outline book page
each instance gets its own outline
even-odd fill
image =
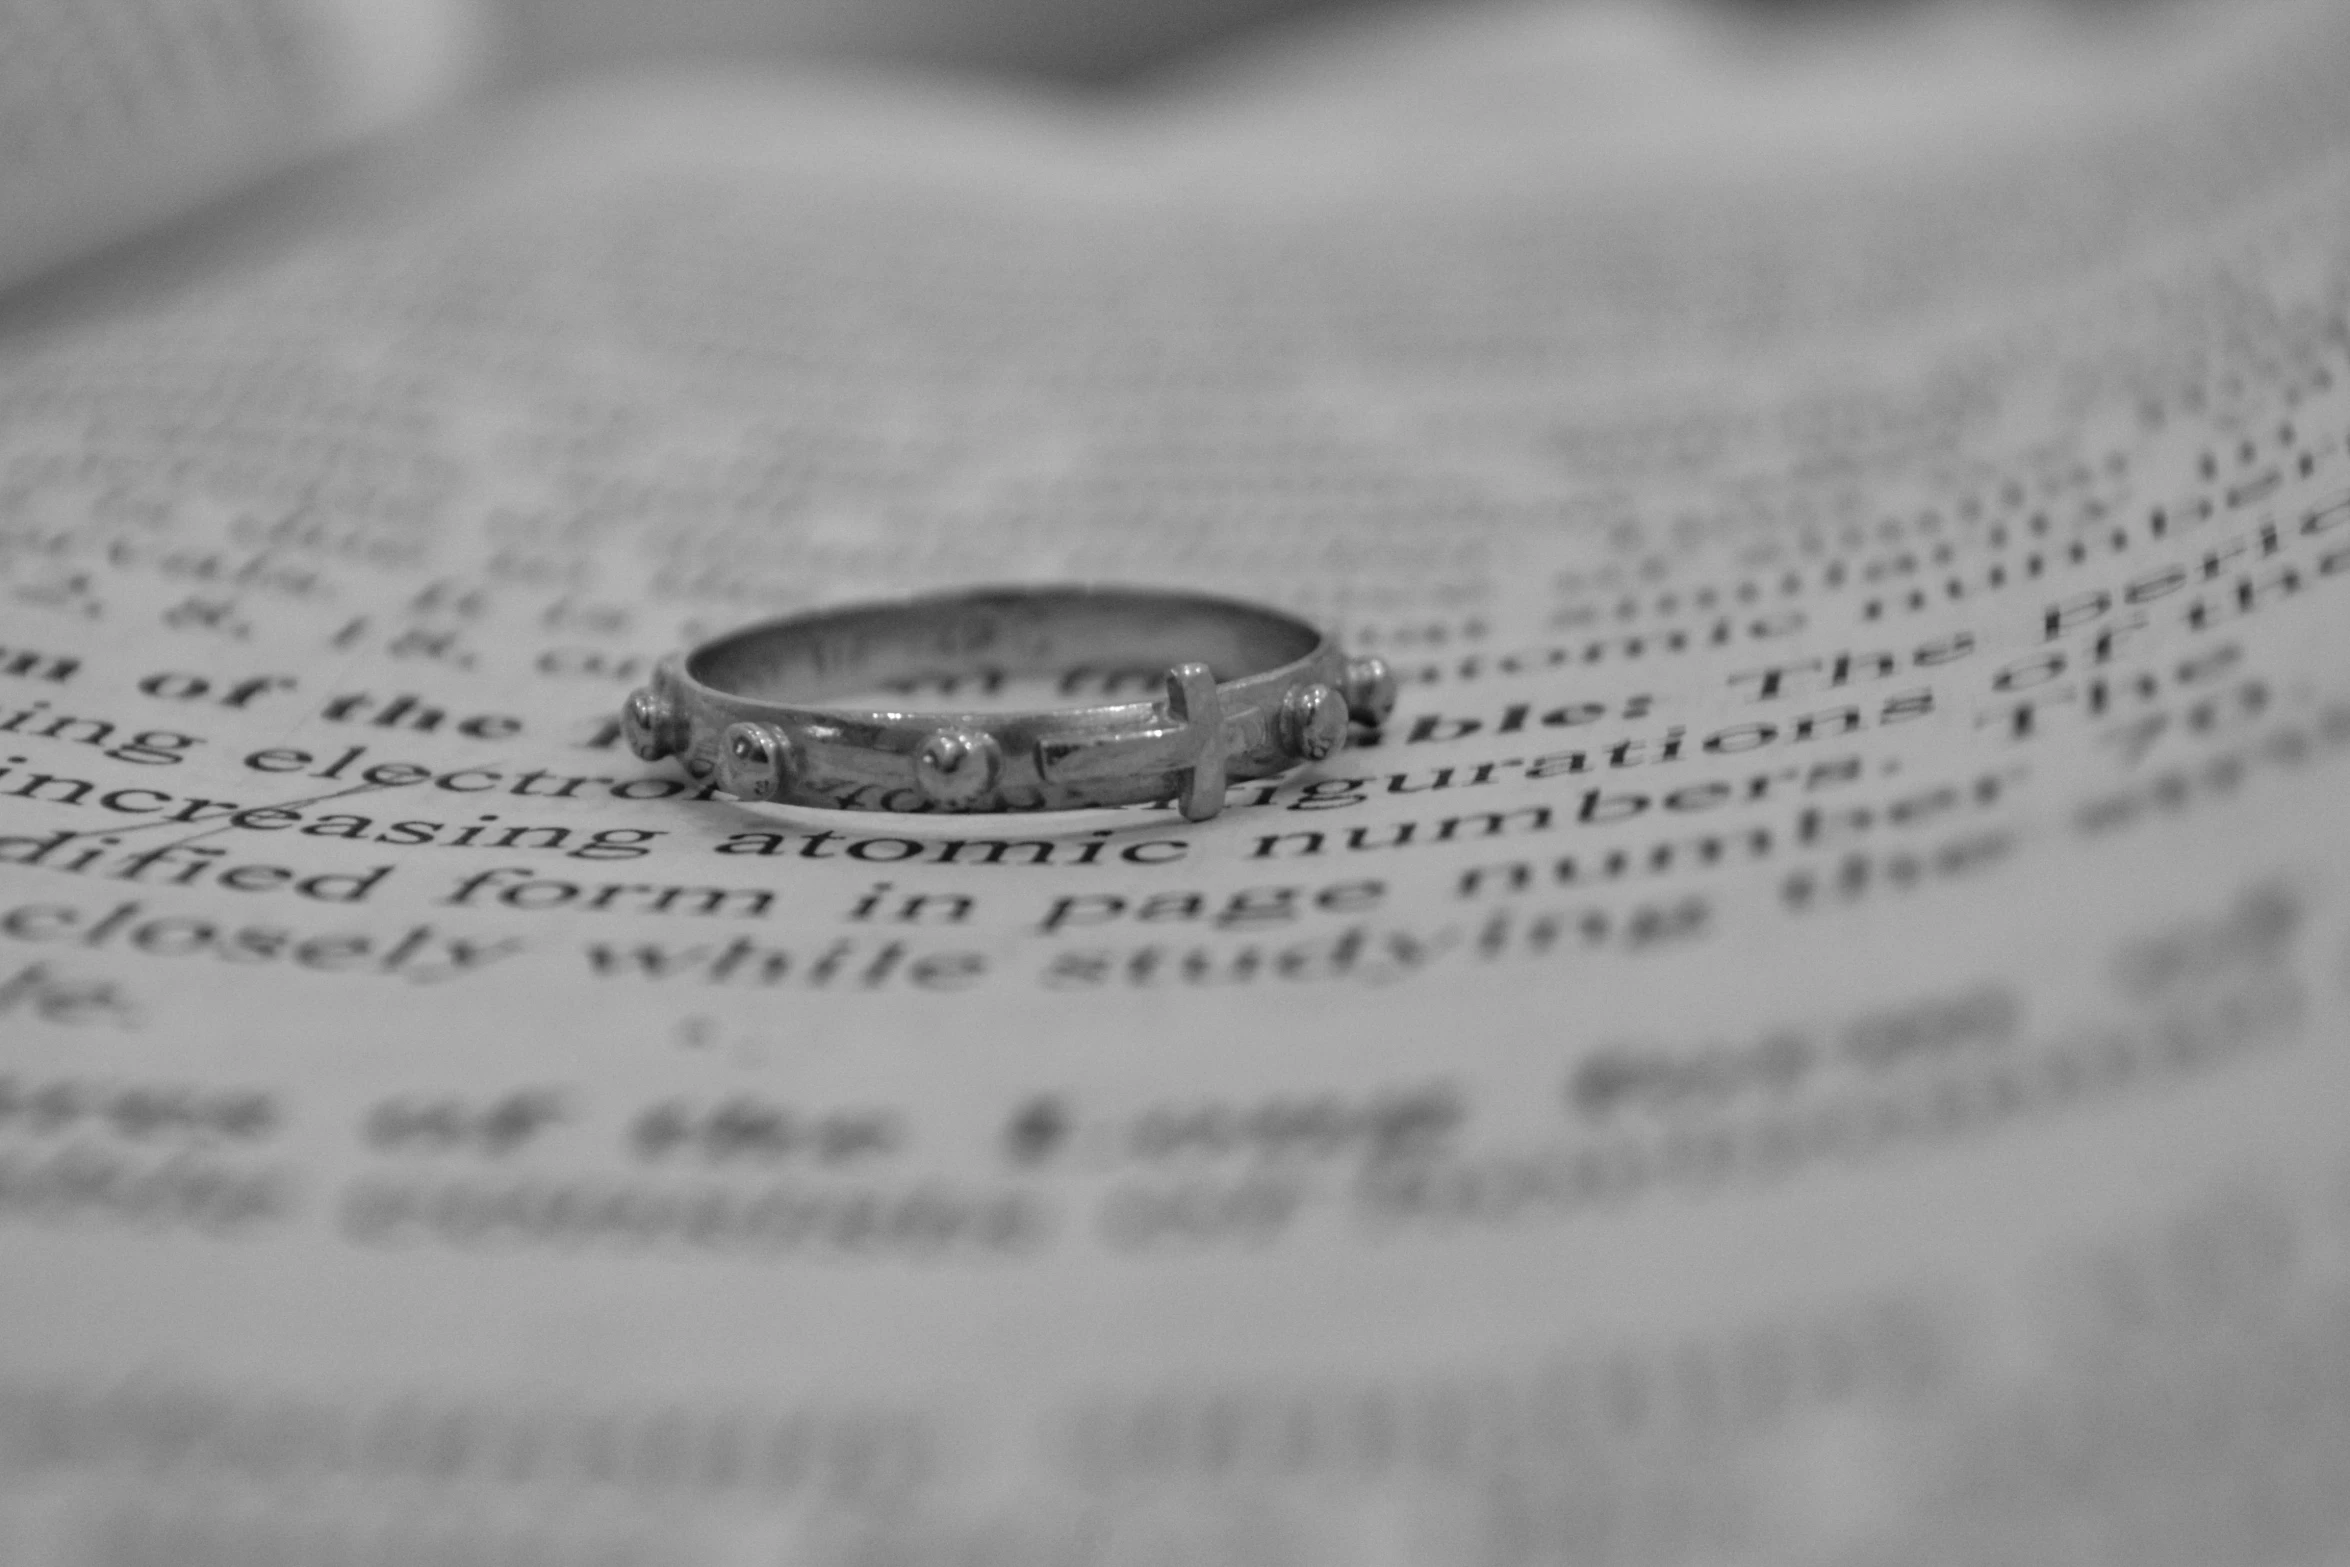
[[[2350,1552],[2350,1167],[2343,1129],[2350,373],[2350,27],[2332,6],[2271,3],[2046,25],[2048,36],[1798,35],[1505,11],[1289,56],[1123,107],[817,76],[618,85],[536,105],[352,179],[338,206],[0,315],[0,1559],[36,1563],[1265,1564],[2323,1562]],[[1221,815],[932,816],[749,806],[619,745],[615,709],[658,657],[760,615],[965,583],[1071,579],[1213,589],[1288,606],[1397,664],[1404,695],[1382,737],[1286,779],[1235,786]]]
[[[476,65],[480,25],[470,0],[416,0],[393,7],[364,0],[5,0],[0,18],[0,283],[10,282],[171,218],[398,122],[453,90]]]

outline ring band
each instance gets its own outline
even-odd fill
[[[752,624],[665,660],[622,707],[623,736],[642,760],[678,755],[689,773],[745,800],[893,811],[1025,811],[1175,801],[1187,820],[1205,821],[1221,811],[1227,784],[1285,772],[1339,750],[1352,727],[1376,728],[1393,708],[1396,682],[1382,659],[1349,657],[1317,627],[1276,610],[1205,595],[1083,586],[978,589],[839,608]],[[935,712],[822,705],[826,697],[864,692],[991,690],[1018,676],[1057,676],[1066,692],[1082,685],[1164,687],[1160,699],[1002,712]]]

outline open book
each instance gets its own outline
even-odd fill
[[[145,35],[183,90],[133,128],[94,67],[82,141],[0,167],[0,258],[40,277],[0,300],[0,1549],[7,1563],[1344,1564],[2325,1562],[2350,1546],[2350,14],[2287,0],[2097,14],[1973,11],[1783,34],[1677,9],[1463,7],[1312,34],[1121,101],[835,68],[615,82],[469,111],[151,244],[60,258],[410,112],[458,67],[465,20],[387,48],[359,5],[118,0],[4,26],[89,37],[0,61],[0,116]],[[747,806],[619,746],[614,710],[656,657],[763,614],[962,583],[1080,579],[1221,590],[1292,607],[1398,665],[1403,700],[1380,742],[1231,796],[1222,816],[914,817]]]

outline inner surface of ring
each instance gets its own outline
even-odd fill
[[[887,605],[851,607],[748,628],[700,648],[688,661],[687,674],[713,689],[751,700],[801,704],[893,686],[913,686],[945,674],[997,672],[1009,676],[1057,676],[1087,668],[1160,670],[1192,661],[1207,663],[1220,683],[1280,667],[1312,654],[1322,639],[1310,625],[1277,612],[1213,597],[1112,589],[1044,588],[983,591]]]

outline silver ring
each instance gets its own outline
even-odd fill
[[[745,800],[886,811],[1026,811],[1173,801],[1194,822],[1219,814],[1228,783],[1270,776],[1335,753],[1354,729],[1382,724],[1395,703],[1395,678],[1380,658],[1351,658],[1314,625],[1276,610],[1212,596],[1088,586],[985,588],[819,611],[753,624],[666,659],[622,707],[623,735],[642,760],[679,756],[688,773]],[[935,691],[948,700],[1023,677],[1052,677],[1064,692],[1164,691],[1157,698],[1002,712],[825,706],[828,695]]]

